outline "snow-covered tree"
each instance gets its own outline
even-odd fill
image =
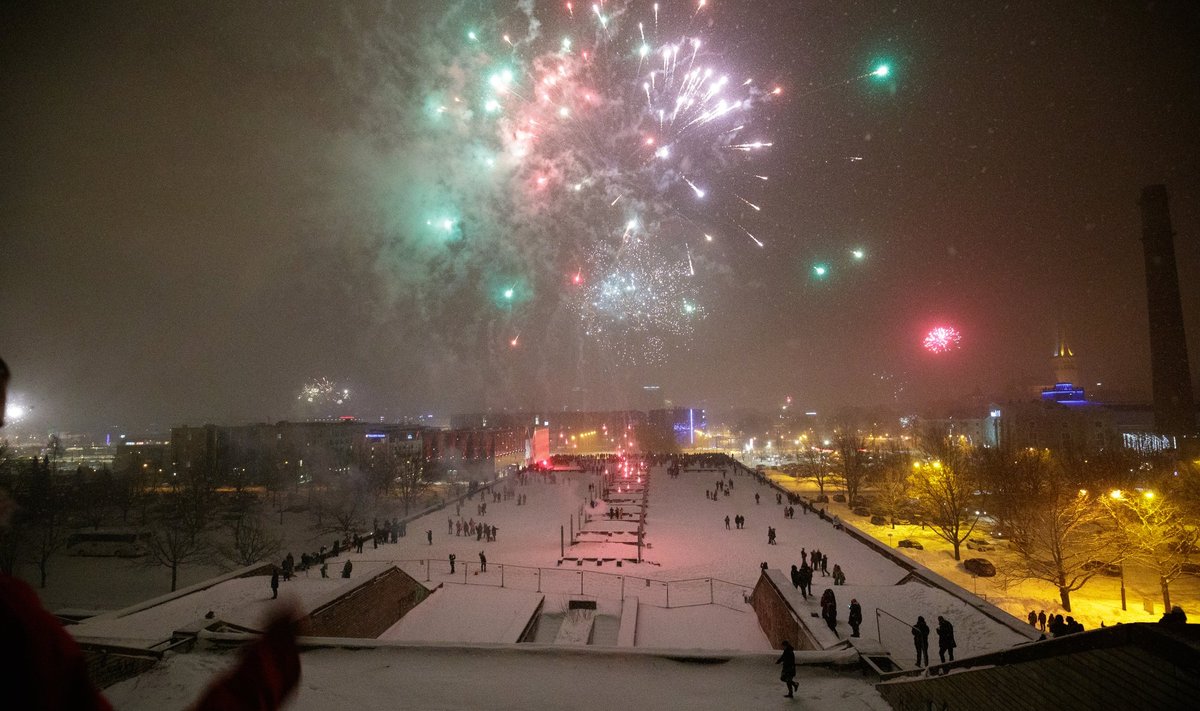
[[[955,560],[960,560],[960,547],[972,534],[979,522],[980,515],[974,506],[975,493],[979,488],[979,477],[970,448],[954,439],[937,432],[927,434],[923,441],[924,459],[914,470],[914,490],[918,498],[923,521],[938,536],[951,544]]]
[[[1184,516],[1181,507],[1149,489],[1141,491],[1114,490],[1109,496],[1103,498],[1119,530],[1121,543],[1131,557],[1148,565],[1158,574],[1164,609],[1171,610],[1169,584],[1180,576],[1200,536],[1200,528]]]
[[[1088,478],[1085,471],[1068,455],[1054,455],[1044,450],[1024,450],[1017,452],[991,452],[984,458],[992,495],[992,507],[1017,556],[1005,569],[1004,574],[1010,580],[1038,580],[1050,583],[1058,589],[1063,610],[1071,611],[1070,593],[1080,589],[1108,566],[1121,561],[1123,554],[1115,539],[1115,529],[1105,507],[1094,492],[1084,488]]]

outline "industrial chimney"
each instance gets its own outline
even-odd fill
[[[1139,202],[1142,215],[1144,252],[1151,352],[1152,380],[1155,427],[1159,434],[1181,437],[1196,433],[1196,418],[1188,357],[1167,191],[1164,185],[1151,185],[1144,188]]]

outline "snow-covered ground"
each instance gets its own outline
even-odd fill
[[[1160,593],[1154,573],[1131,564],[1126,571],[1127,611],[1122,611],[1120,605],[1120,582],[1118,578],[1101,575],[1092,578],[1083,589],[1071,593],[1072,612],[1063,611],[1056,587],[1041,581],[1006,581],[1002,574],[1007,560],[1014,555],[1004,542],[992,540],[993,549],[982,553],[962,547],[962,558],[982,557],[992,561],[1001,574],[993,578],[977,578],[964,569],[961,562],[953,559],[951,546],[932,532],[917,525],[877,526],[870,523],[868,518],[854,515],[845,504],[833,502],[826,505],[830,514],[836,514],[855,527],[882,542],[894,547],[904,538],[919,541],[925,549],[898,548],[898,553],[930,569],[1024,621],[1030,610],[1073,616],[1088,628],[1125,622],[1156,622],[1163,613]],[[1200,577],[1185,575],[1171,584],[1172,604],[1181,605],[1185,610],[1200,609]],[[788,489],[809,496],[816,496],[816,485],[808,481],[799,482],[781,472],[771,471],[770,477]],[[979,531],[972,538],[991,539],[985,532]],[[827,494],[836,491],[827,486]],[[1148,602],[1154,611],[1146,611]]]
[[[758,582],[762,563],[784,572],[800,561],[800,548],[821,550],[844,570],[850,585],[835,587],[840,612],[836,638],[813,616],[803,620],[838,642],[849,637],[845,608],[857,596],[864,609],[861,645],[885,647],[902,666],[913,661],[908,625],[923,614],[932,626],[942,614],[956,625],[960,656],[1008,647],[1024,639],[954,595],[917,583],[900,584],[907,571],[870,547],[812,514],[787,519],[772,490],[749,475],[726,477],[733,485],[731,494],[711,500],[704,495],[722,475],[686,471],[674,480],[657,468],[649,484],[643,562],[576,562],[583,550],[627,544],[563,541],[559,531],[577,530],[590,505],[588,485],[600,483],[594,474],[559,474],[555,483],[535,476],[517,489],[529,502],[495,501],[486,494],[487,514],[478,513],[479,497],[462,505],[461,516],[498,527],[497,542],[447,533],[455,506],[415,519],[400,542],[343,554],[329,566],[336,571],[344,559],[354,560],[354,579],[393,564],[439,591],[382,636],[380,646],[420,644],[438,651],[428,654],[407,649],[373,649],[368,652],[309,651],[303,657],[305,680],[295,708],[373,704],[380,698],[417,699],[416,708],[608,707],[615,703],[690,708],[742,707],[782,697],[782,687],[769,663],[770,646],[744,596]],[[212,611],[219,618],[251,627],[272,604],[265,577],[238,579],[133,614],[98,618],[74,629],[76,635],[142,641],[158,639]],[[146,708],[162,693],[165,708],[186,703],[218,667],[232,663],[228,652],[176,655],[149,673],[113,688],[113,698],[121,707]],[[813,708],[884,708],[868,683],[829,672],[804,668],[800,695]],[[732,657],[733,661],[707,667],[632,653],[631,658],[570,655],[564,642],[579,643],[590,629],[592,643],[616,652],[618,636],[638,650],[661,649]],[[355,581],[323,580],[313,574],[281,585],[281,594],[302,609],[311,609]],[[502,645],[494,649],[450,650],[445,645],[492,645],[516,638],[541,600],[544,609],[536,645]],[[598,610],[564,626],[569,599],[595,599]],[[352,680],[366,672],[385,687],[363,689]],[[724,517],[746,516],[745,529],[725,528]],[[812,588],[818,597],[833,579],[817,575]],[[816,602],[793,602],[797,610],[817,612]],[[562,659],[536,652],[543,647],[564,651]],[[488,693],[490,682],[505,680],[497,697]],[[777,529],[777,545],[768,544],[767,526]],[[530,696],[521,694],[521,678],[530,678]],[[477,560],[481,550],[489,558],[486,573]],[[456,573],[449,573],[449,554],[457,556]],[[432,658],[444,661],[445,668],[429,669]],[[624,526],[588,525],[595,532]],[[295,553],[315,547],[311,541],[292,549]],[[670,672],[665,684],[655,674]]]
[[[884,711],[891,708],[875,691],[872,680],[854,667],[842,671],[802,665],[798,668],[796,700],[785,699],[775,654],[732,655],[724,663],[710,657],[690,662],[686,657],[631,653],[600,653],[584,648],[515,646],[507,648],[391,647],[311,650],[302,654],[302,676],[299,691],[288,706],[290,710],[368,709],[390,707],[427,710],[485,710],[570,709],[577,711],[608,711],[625,708],[698,711],[761,708],[797,708],[816,711]],[[196,699],[205,685],[235,661],[234,653],[199,652],[172,656],[149,672],[105,690],[116,709],[162,711],[183,708]]]
[[[281,579],[279,601],[273,601],[268,576],[257,576],[228,580],[142,609],[120,610],[90,618],[67,629],[78,639],[103,641],[113,644],[150,647],[171,637],[174,631],[201,620],[210,612],[219,620],[254,629],[274,605],[286,604],[299,611],[307,612],[361,584],[362,579],[383,568],[383,564],[364,563],[355,567],[352,579],[323,578],[314,570],[286,582]]]

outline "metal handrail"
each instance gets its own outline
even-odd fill
[[[886,615],[910,628],[914,626],[915,623],[910,623],[880,608],[876,608],[876,617],[877,639],[882,645],[881,632],[881,628],[879,624],[879,618],[880,614]]]

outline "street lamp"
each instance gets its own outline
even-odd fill
[[[1122,560],[1118,565],[1119,569],[1121,604],[1121,609],[1126,612],[1127,609],[1126,592],[1124,570],[1124,564]],[[1109,496],[1114,500],[1123,500],[1123,492],[1119,489],[1115,489],[1110,492]],[[1153,492],[1146,491],[1147,498],[1153,498]]]

